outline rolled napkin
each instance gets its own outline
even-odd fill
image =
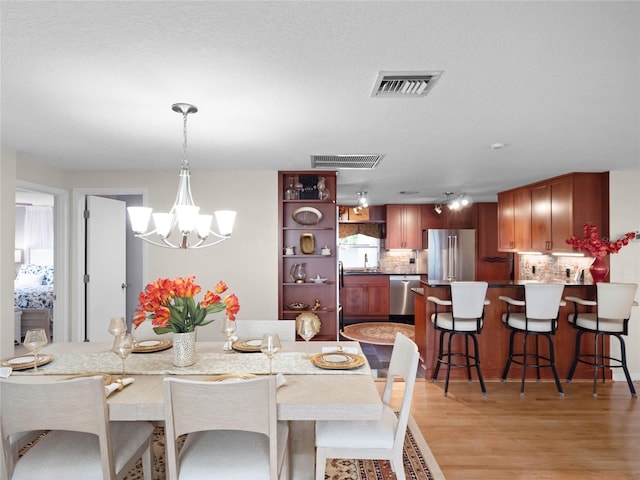
[[[276,387],[278,388],[285,384],[286,383],[286,379],[282,373],[278,373],[276,376]]]
[[[11,374],[12,372],[12,368],[10,367],[0,367],[0,378],[8,378]]]
[[[323,347],[322,349],[322,353],[332,353],[340,351],[347,353],[356,354],[358,354],[358,349],[355,347],[341,347],[336,346],[334,347]]]
[[[228,342],[226,340],[223,346],[223,351],[229,351],[233,350],[233,343],[237,341],[238,340],[238,336],[235,335],[231,336]]]
[[[126,378],[122,380],[122,382],[118,381],[114,382],[109,385],[105,386],[105,390],[106,394],[107,397],[114,392],[123,388],[129,385],[134,382],[135,378]]]

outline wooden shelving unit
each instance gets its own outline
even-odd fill
[[[320,309],[313,311],[321,320],[321,332],[312,340],[338,340],[338,296],[336,175],[335,171],[280,171],[278,175],[279,189],[279,246],[280,252],[278,294],[279,302],[279,319],[293,320],[303,311],[287,308],[291,303],[303,303],[310,306],[306,311],[311,311],[316,301],[320,301]],[[318,210],[322,217],[316,224],[307,225],[297,222],[292,215],[298,208],[311,207]],[[300,182],[301,177],[306,178],[307,187],[303,194],[306,198],[290,198],[287,192],[291,185],[295,185]],[[305,283],[295,283],[290,274],[293,264],[305,264],[306,278]],[[302,234],[312,235],[315,247],[311,253],[302,253],[301,238]],[[327,197],[320,199],[317,191],[309,179],[319,181],[324,176]],[[294,246],[295,254],[285,254],[285,247]],[[323,283],[314,283],[310,280],[317,277],[328,279]],[[329,254],[322,254],[322,248],[329,249]]]

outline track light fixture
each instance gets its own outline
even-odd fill
[[[456,195],[454,192],[444,192],[442,197],[439,199],[434,207],[434,210],[439,216],[442,212],[443,206],[447,205],[450,210],[456,211],[468,206],[472,205],[472,200],[470,196],[465,193]]]
[[[368,192],[364,191],[366,192],[356,192],[359,198],[358,197],[357,207],[354,209],[358,212],[362,210],[363,209],[368,207],[368,201],[367,194]]]

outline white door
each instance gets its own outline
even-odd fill
[[[86,241],[86,299],[85,340],[93,341],[112,340],[112,336],[108,331],[109,320],[113,317],[126,317],[126,202],[95,196],[87,196]]]

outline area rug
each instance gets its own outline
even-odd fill
[[[413,418],[410,417],[408,430],[405,437],[403,457],[406,478],[414,480],[446,480]],[[336,480],[392,480],[396,478],[387,460],[328,459],[326,468],[325,479]],[[154,429],[154,463],[153,480],[166,480],[165,467],[165,452],[164,427],[159,426]],[[143,480],[142,463],[140,459],[135,467],[122,480]],[[300,472],[294,474],[292,480],[312,479],[314,472]],[[23,455],[35,442],[32,442],[20,450],[19,455]]]
[[[346,338],[355,341],[379,345],[393,345],[396,337],[396,333],[402,333],[414,341],[415,335],[415,326],[402,323],[386,322],[369,322],[355,324],[344,327],[341,335]]]

